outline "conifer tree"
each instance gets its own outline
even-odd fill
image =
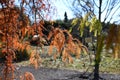
[[[68,20],[67,12],[65,12],[64,15],[64,22],[67,22]]]

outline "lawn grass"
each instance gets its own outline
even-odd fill
[[[80,58],[80,59],[73,58],[74,62],[71,64],[70,64],[66,62],[67,63],[62,62],[60,58],[55,60],[51,57],[53,56],[48,56],[46,52],[43,52],[46,54],[42,54],[45,56],[42,58],[42,64],[40,65],[41,67],[54,68],[66,69],[73,70],[81,71],[83,72],[87,70],[88,69],[88,72],[92,72],[94,67],[93,68],[94,64],[94,55],[90,55],[91,57],[92,62],[91,60],[90,62],[89,56],[81,57]],[[103,52],[105,53],[102,53],[101,57],[100,68],[100,72],[105,73],[115,73],[120,74],[120,59],[116,59],[116,61],[112,56],[112,54],[107,53]],[[16,63],[23,66],[25,66],[29,65],[29,61],[22,61],[24,62]],[[47,51],[46,49],[45,51]],[[89,67],[89,69],[87,68]],[[48,57],[45,57],[46,56]]]
[[[67,69],[74,70],[83,71],[87,71],[85,70],[89,67],[88,71],[90,72],[93,71],[94,62],[92,60],[91,64],[90,61],[87,60],[84,62],[83,63],[81,59],[75,59],[74,57],[74,62],[72,64],[61,62],[61,60],[60,59],[56,59],[56,61],[55,61],[50,58],[44,58],[43,60],[42,67],[58,68]],[[110,57],[103,56],[105,57],[102,57],[100,65],[100,72],[105,73],[113,73],[120,74],[120,59],[116,59],[116,61],[114,58]]]

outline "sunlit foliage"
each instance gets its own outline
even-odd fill
[[[72,35],[66,30],[62,30],[58,28],[53,29],[49,34],[48,39],[48,40],[52,40],[51,41],[49,52],[49,55],[54,55],[56,60],[57,57],[61,57],[63,62],[67,62],[67,59],[69,63],[72,63],[73,61],[72,57],[74,57],[71,55],[74,55],[78,58],[80,58],[80,55],[82,51],[85,53],[89,52],[88,51],[86,47],[78,40],[77,39],[73,39]],[[51,54],[53,47],[56,47],[57,49],[57,53],[55,54]]]
[[[98,33],[99,36],[102,29],[102,25],[100,21],[95,17],[97,16],[93,16],[91,19],[90,15],[91,17],[91,13],[87,13],[83,18],[75,18],[72,22],[73,27],[77,24],[78,24],[81,37],[82,36],[83,36],[84,29],[87,27],[89,27],[89,32],[93,32],[95,37],[96,37]],[[71,27],[71,29],[70,32],[72,29]]]

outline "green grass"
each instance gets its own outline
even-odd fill
[[[103,58],[103,60],[101,62],[100,66],[100,70],[101,72],[114,73],[119,73],[120,75],[120,59],[116,59],[116,61],[114,58],[108,57],[107,57]]]
[[[75,61],[71,64],[67,63],[67,62],[65,63],[60,60],[62,59],[59,59],[53,60],[53,58],[49,56],[49,57],[42,58],[42,64],[40,65],[41,67],[54,68],[67,69],[71,70],[84,71],[82,72],[87,71],[85,70],[89,67],[88,71],[91,72],[92,72],[94,67],[93,68],[94,64],[94,61],[93,58],[91,64],[90,61],[88,57],[88,56],[80,58],[81,59],[77,59],[73,58],[74,60]],[[120,59],[114,60],[116,59],[112,58],[113,57],[109,54],[105,55],[107,54],[102,54],[101,58],[100,67],[100,72],[105,73],[115,73],[120,74]],[[26,66],[29,65],[29,61],[26,61],[18,63],[17,64]]]
[[[94,63],[93,60],[91,64],[90,61],[84,58],[82,59],[84,60],[79,59],[75,59],[74,57],[74,63],[72,64],[68,64],[67,62],[65,63],[61,62],[61,60],[60,59],[56,59],[56,61],[55,61],[50,58],[44,58],[43,60],[42,67],[48,67],[57,68],[68,69],[82,71],[86,71],[86,70],[89,66],[89,71],[88,69],[89,72],[93,71],[93,70]],[[110,57],[103,55],[102,56],[102,57],[100,65],[100,72],[105,73],[115,73],[120,74],[120,59],[115,60],[115,59],[109,56]]]

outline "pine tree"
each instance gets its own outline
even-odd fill
[[[67,12],[65,12],[64,15],[64,22],[67,22],[68,20]]]

